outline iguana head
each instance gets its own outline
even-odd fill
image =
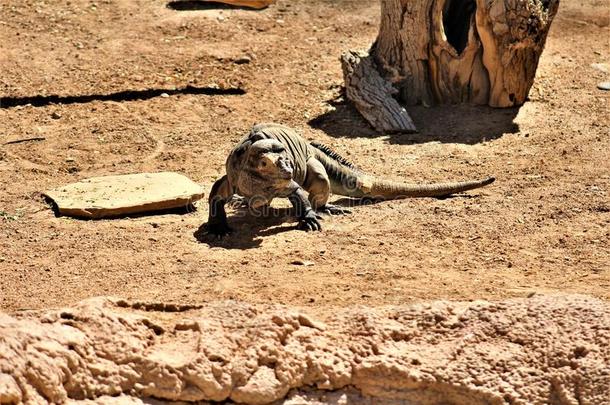
[[[255,142],[250,146],[248,160],[247,164],[250,170],[254,171],[260,178],[266,179],[273,183],[278,182],[282,183],[282,180],[291,180],[293,175],[293,164],[289,158],[285,148],[282,143],[274,139],[263,139]]]
[[[245,145],[244,149],[236,154],[235,158],[235,162],[241,162],[235,171],[234,183],[239,194],[246,197],[255,197],[267,200],[269,201],[286,190],[291,185],[293,177],[294,167],[285,148],[279,141],[272,139],[261,139]]]

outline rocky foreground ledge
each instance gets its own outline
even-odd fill
[[[138,303],[112,298],[95,298],[61,310],[34,311],[0,316],[0,404],[93,401],[100,403],[159,403],[165,401],[230,401],[253,404],[380,404],[609,404],[610,397],[610,304],[592,297],[572,296],[540,296],[496,302],[479,301],[460,303],[440,301],[409,306],[377,308],[358,307],[339,311],[319,321],[298,310],[285,307],[223,302],[196,306]]]

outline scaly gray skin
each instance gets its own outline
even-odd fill
[[[355,166],[323,145],[307,141],[292,129],[278,124],[261,124],[253,127],[251,131],[231,152],[226,163],[226,174],[213,185],[209,198],[210,208],[208,227],[208,232],[218,236],[223,236],[231,232],[227,222],[224,206],[235,193],[247,198],[250,207],[257,208],[270,203],[274,197],[288,197],[294,207],[300,222],[299,227],[304,230],[321,230],[318,212],[333,214],[342,214],[350,211],[328,204],[330,193],[356,198],[391,199],[414,197],[440,197],[473,189],[490,184],[494,181],[493,177],[482,180],[451,183],[424,185],[404,184],[375,178],[359,171]]]

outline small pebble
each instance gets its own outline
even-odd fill
[[[169,96],[169,94],[164,92],[165,93],[161,93],[160,96],[160,97],[164,98],[168,98]]]
[[[60,113],[55,111],[51,114],[51,118],[55,119],[59,119],[61,118],[61,114]]]
[[[296,265],[308,266],[312,266],[316,263],[310,261],[306,261],[298,259],[292,261],[291,264]]]
[[[251,58],[248,56],[246,54],[235,59],[234,62],[236,64],[248,64],[251,62]]]
[[[590,66],[595,69],[605,73],[610,73],[610,66],[606,63],[592,63]]]
[[[597,88],[601,90],[608,91],[610,90],[610,82],[600,82],[599,84],[598,82]]]

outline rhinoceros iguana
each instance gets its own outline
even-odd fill
[[[324,145],[308,141],[292,129],[278,124],[260,124],[253,127],[249,134],[238,143],[231,152],[226,163],[226,174],[213,185],[209,198],[210,208],[208,226],[208,233],[220,236],[230,233],[224,206],[235,193],[244,197],[252,208],[256,208],[268,204],[276,197],[288,198],[294,207],[300,222],[299,228],[308,231],[321,229],[318,213],[339,214],[350,212],[342,208],[327,203],[331,193],[357,198],[394,199],[413,197],[440,197],[481,187],[493,183],[495,179],[491,177],[482,180],[422,185],[400,183],[376,178],[360,171],[351,163]]]

